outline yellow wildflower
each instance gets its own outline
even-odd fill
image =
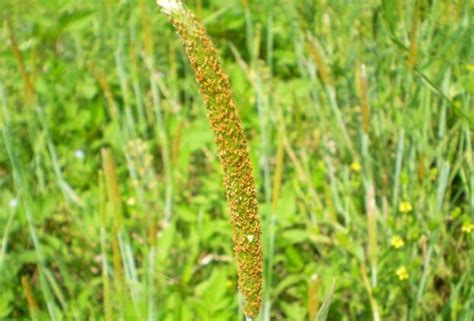
[[[461,228],[462,232],[468,234],[466,233],[471,233],[474,229],[474,224],[472,223],[464,223]]]
[[[352,162],[350,166],[351,170],[355,172],[355,173],[359,173],[361,171],[362,167],[360,163],[356,161],[355,161],[353,162]]]
[[[136,200],[132,197],[129,197],[127,200],[127,205],[129,206],[133,206],[136,204]]]
[[[404,246],[404,242],[402,238],[399,236],[397,235],[392,237],[390,243],[394,248],[399,249],[403,247]]]
[[[409,274],[407,270],[404,266],[402,266],[396,270],[396,274],[398,278],[400,281],[407,280],[409,276]]]
[[[430,171],[430,178],[432,181],[436,180],[436,179],[438,175],[438,170],[435,166],[434,168],[431,168]]]
[[[403,213],[408,213],[412,211],[413,209],[413,208],[410,202],[406,201],[404,201],[399,204],[399,211]]]

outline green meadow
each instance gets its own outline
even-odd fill
[[[263,282],[261,311],[255,321],[285,320],[474,321],[474,103],[474,5],[468,0],[451,1],[437,0],[182,0],[203,23],[221,58],[245,132],[256,186],[263,253]],[[208,321],[245,320],[243,298],[239,290],[229,208],[223,183],[223,171],[203,98],[178,34],[154,0],[0,0],[0,320]],[[259,236],[247,235],[250,243]]]

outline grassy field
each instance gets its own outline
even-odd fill
[[[470,1],[408,0],[347,1],[341,0],[187,0],[183,1],[201,19],[223,59],[249,143],[263,228],[264,280],[262,313],[256,320],[317,320],[317,313],[329,292],[334,291],[327,320],[474,320],[474,173],[473,168],[474,8]],[[228,207],[222,184],[222,173],[206,111],[191,68],[175,30],[153,0],[0,0],[0,320],[213,320],[244,320],[242,300],[238,292]]]

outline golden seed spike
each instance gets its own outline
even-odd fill
[[[224,187],[231,213],[231,221],[235,255],[237,263],[239,289],[244,299],[244,311],[247,317],[253,319],[258,315],[261,305],[262,279],[262,263],[261,225],[258,213],[258,206],[251,163],[249,158],[247,142],[232,94],[230,82],[222,67],[220,56],[208,36],[203,25],[193,13],[184,7],[180,1],[166,0],[159,0],[158,4],[169,17],[181,39],[187,56],[194,71],[196,80],[200,87],[200,91],[207,108],[209,121],[213,129],[219,157],[224,173]]]

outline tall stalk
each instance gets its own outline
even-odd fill
[[[244,312],[247,318],[253,319],[258,315],[261,305],[262,279],[262,246],[260,238],[261,230],[261,225],[258,213],[258,206],[251,163],[249,158],[247,142],[232,94],[229,78],[223,70],[220,56],[207,35],[204,27],[194,14],[187,9],[180,1],[159,0],[158,4],[174,26],[180,37],[200,88],[200,92],[207,107],[209,121],[214,132],[220,162],[224,172],[224,187],[231,213],[232,234],[238,273],[238,286],[244,300]]]

